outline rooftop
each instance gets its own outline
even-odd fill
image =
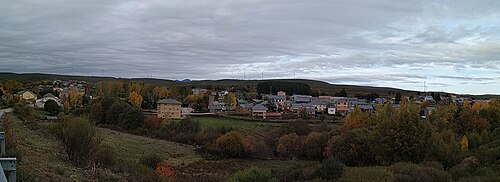
[[[182,103],[174,99],[162,99],[164,100],[160,100],[156,103],[161,104],[180,104]]]

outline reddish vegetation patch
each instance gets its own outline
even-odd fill
[[[188,182],[195,181],[223,181],[227,179],[235,173],[240,170],[244,169],[248,167],[248,163],[246,164],[240,160],[234,160],[212,161],[201,161],[193,163],[183,166],[176,167],[177,177],[177,181],[184,181]]]
[[[176,177],[176,173],[174,169],[170,166],[167,164],[161,163],[156,167],[155,171],[162,176],[172,181],[175,181]]]

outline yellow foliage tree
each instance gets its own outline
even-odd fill
[[[465,108],[471,108],[471,103],[467,100],[465,100],[463,106]]]
[[[136,92],[134,91],[129,95],[128,99],[131,104],[136,107],[141,107],[142,101],[143,101],[143,97]]]
[[[224,98],[224,100],[225,104],[231,108],[236,106],[237,102],[237,99],[235,94],[233,93],[228,93]]]
[[[472,109],[475,111],[479,111],[486,108],[488,106],[487,103],[482,103],[476,102],[472,105]]]
[[[75,89],[72,89],[69,93],[68,98],[69,96],[69,101],[70,107],[82,107],[83,101],[83,97],[82,99],[83,94],[79,92]]]
[[[352,113],[351,113],[345,118],[344,123],[344,129],[347,130],[353,129],[357,128],[361,126],[368,121],[369,117],[369,114],[362,111],[359,107],[355,107]]]
[[[468,140],[465,134],[461,140],[460,144],[461,146],[461,150],[464,151],[468,150],[468,144],[469,146],[468,141]]]

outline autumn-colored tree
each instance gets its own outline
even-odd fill
[[[328,137],[325,135],[321,133],[316,132],[312,132],[307,135],[302,142],[302,148],[305,156],[312,159],[321,159],[323,156],[323,151],[326,146],[327,140],[328,142]]]
[[[490,128],[490,124],[488,120],[482,117],[475,111],[474,111],[470,108],[464,108],[460,111],[457,122],[459,128],[459,132],[462,134],[475,130],[479,131],[485,130]]]
[[[71,108],[80,107],[84,106],[83,105],[83,93],[79,92],[75,89],[73,89],[69,92],[68,97],[69,103]]]
[[[468,151],[469,143],[468,145],[468,140],[466,136],[467,135],[464,135],[461,140],[460,143],[462,152],[466,151],[467,149]]]
[[[432,113],[429,117],[429,121],[435,125],[439,130],[442,130],[446,128],[456,130],[456,125],[454,122],[455,113],[457,109],[457,106],[453,104],[448,104],[446,105],[437,105],[434,109]]]
[[[378,145],[377,141],[374,137],[374,132],[369,130],[365,128],[356,128],[358,129],[349,130],[341,134],[342,135],[333,136],[328,140],[327,147],[325,147],[325,157],[330,158],[337,159],[349,166],[364,166],[368,165],[375,164],[375,153],[373,149],[373,145]]]
[[[235,94],[231,92],[227,94],[224,98],[224,102],[226,105],[227,106],[231,108],[234,108],[235,107],[237,103],[237,99]]]
[[[382,104],[376,106],[375,112],[372,114],[370,118],[371,122],[375,124],[380,123],[384,121],[390,120],[393,116],[394,114],[394,110],[393,105],[389,102],[387,103],[382,105]]]
[[[131,104],[136,107],[140,108],[143,100],[143,97],[135,91],[132,91],[129,96],[128,99]]]
[[[455,133],[452,130],[446,129],[440,132],[434,132],[429,139],[427,144],[426,161],[437,161],[446,167],[451,167],[459,163],[461,159],[460,146],[455,137]]]
[[[245,147],[243,142],[243,138],[239,133],[235,131],[231,131],[220,137],[215,140],[215,147],[223,154],[229,156],[236,157],[240,157],[244,155],[244,153]]]
[[[486,103],[475,102],[472,106],[472,109],[477,112],[479,112],[479,111],[488,107],[488,104]]]
[[[144,119],[143,124],[143,128],[148,129],[158,129],[162,121],[163,120],[155,116],[146,116]]]
[[[361,127],[361,126],[367,122],[368,122],[369,116],[369,114],[362,111],[359,107],[355,107],[352,113],[349,114],[344,120],[344,130],[348,130]]]
[[[295,133],[290,133],[292,134],[286,134],[279,138],[277,143],[276,150],[280,155],[293,158],[298,157],[300,156],[301,152],[301,137]]]
[[[422,102],[420,106],[422,109],[429,107],[431,103],[430,102],[426,100],[427,101]]]
[[[471,108],[471,102],[467,100],[465,100],[463,104],[463,107],[466,108]]]

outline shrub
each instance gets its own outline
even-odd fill
[[[277,143],[276,150],[280,155],[289,157],[293,158],[295,157],[299,157],[301,153],[301,137],[294,133],[290,134],[286,134],[279,138]]]
[[[161,163],[163,161],[160,155],[159,155],[155,153],[150,153],[145,155],[140,158],[140,163],[144,165],[153,169],[155,169],[159,163]]]
[[[339,178],[341,177],[344,170],[344,164],[341,162],[337,160],[333,159],[329,159],[329,160],[324,161],[321,166],[318,170],[317,172],[318,176],[324,179],[330,180],[334,180]]]
[[[302,148],[305,156],[312,159],[321,159],[323,156],[323,151],[326,146],[328,139],[326,136],[320,133],[316,132],[311,132],[302,142]]]
[[[307,121],[303,120],[298,120],[291,122],[284,125],[282,130],[282,134],[288,134],[295,133],[301,136],[304,136],[308,134],[311,130]]]
[[[116,158],[117,155],[114,149],[110,146],[106,144],[102,144],[97,150],[93,158],[94,164],[101,167],[110,167],[116,164],[117,156]]]
[[[447,173],[445,171],[430,167],[425,167],[421,166],[411,163],[397,163],[389,167],[389,170],[393,171],[396,181],[407,182],[429,182],[427,181],[444,182],[451,181],[451,176]]]
[[[70,161],[74,162],[76,165],[81,166],[88,164],[89,160],[93,157],[102,141],[101,137],[99,136],[98,129],[94,126],[87,120],[83,118],[77,117],[71,117],[67,118],[64,118],[61,122],[57,124],[52,128],[53,132],[56,137],[60,141],[68,156]]]
[[[222,135],[223,135],[228,132],[231,131],[231,128],[225,127],[219,127],[215,128],[213,127],[209,127],[195,134],[193,139],[196,144],[201,145],[208,143],[206,142],[211,142],[213,141]]]
[[[338,181],[343,182],[393,182],[395,181],[394,174],[390,171],[385,168],[381,167],[357,167],[355,168],[347,168],[342,176]]]
[[[227,182],[257,182],[255,181],[262,182],[272,182],[277,181],[273,176],[270,169],[263,169],[255,167],[253,167],[246,170],[240,171],[238,172],[230,178]]]
[[[146,129],[152,129],[154,130],[159,129],[160,125],[162,121],[162,119],[155,116],[145,116],[144,118],[143,125],[142,127]]]
[[[350,130],[344,133],[339,136],[334,136],[329,140],[325,149],[325,156],[330,158],[334,158],[338,159],[348,166],[364,166],[376,163],[374,162],[375,158],[372,147],[373,138],[373,134],[371,131],[364,128],[359,128],[357,129]]]
[[[48,112],[49,114],[47,115],[52,116],[56,116],[61,112],[61,108],[57,102],[53,100],[49,100],[45,102],[44,106],[44,110]]]
[[[171,181],[175,181],[176,175],[175,170],[170,166],[166,164],[162,163],[159,163],[155,169],[155,170],[159,175]]]
[[[235,157],[239,157],[243,156],[245,148],[244,149],[243,138],[239,133],[235,131],[231,131],[220,137],[216,139],[215,143],[215,147],[223,154],[229,156]]]

